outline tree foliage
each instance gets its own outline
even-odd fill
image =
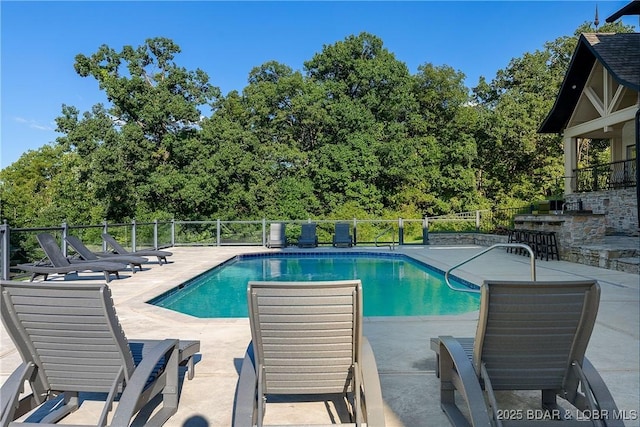
[[[61,135],[54,144],[24,154],[17,162],[0,172],[0,196],[3,217],[18,226],[57,224],[65,220],[74,223],[160,218],[200,219],[302,219],[310,217],[415,217],[488,207],[497,203],[525,203],[557,193],[563,172],[561,142],[557,136],[536,134],[537,129],[551,107],[576,45],[578,33],[546,43],[541,49],[513,60],[490,81],[482,78],[472,91],[465,86],[463,72],[425,62],[414,74],[373,34],[364,33],[324,46],[298,70],[271,60],[250,70],[246,88],[222,96],[203,70],[190,71],[178,65],[180,48],[168,38],[154,38],[137,47],[125,46],[119,51],[104,45],[91,55],[77,54],[74,65],[78,76],[94,79],[108,100],[108,105],[97,104],[87,113],[65,104],[56,122]],[[629,30],[616,23],[601,30]],[[589,30],[587,23],[577,30]]]

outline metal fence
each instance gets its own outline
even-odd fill
[[[101,233],[109,233],[126,248],[133,251],[146,248],[161,248],[177,246],[266,246],[270,223],[285,223],[286,237],[289,245],[296,245],[302,224],[308,222],[317,223],[318,245],[331,245],[336,222],[346,222],[351,224],[351,232],[354,245],[394,246],[399,245],[429,245],[429,233],[446,232],[481,233],[498,233],[513,226],[513,217],[528,210],[524,208],[473,211],[458,214],[417,219],[371,219],[323,220],[312,219],[283,221],[279,220],[233,221],[216,220],[208,221],[184,221],[180,220],[120,223],[107,223],[88,225],[72,225],[64,223],[57,227],[23,228],[12,228],[5,222],[0,225],[0,274],[3,279],[9,278],[16,264],[33,262],[46,258],[36,239],[36,235],[41,232],[51,233],[58,240],[65,255],[73,255],[64,240],[67,235],[78,236],[92,251],[103,252],[108,250]]]
[[[604,164],[600,164],[574,170],[575,178],[575,192],[587,192],[635,187],[637,182],[636,173],[636,167],[635,158],[630,160],[620,161]]]

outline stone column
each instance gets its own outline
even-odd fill
[[[576,178],[573,171],[577,168],[577,142],[575,137],[565,137],[563,138],[564,154],[564,191],[565,195],[573,193],[576,187]]]

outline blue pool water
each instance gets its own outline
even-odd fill
[[[364,316],[452,315],[477,310],[479,306],[479,298],[477,294],[452,290],[445,284],[443,273],[403,255],[355,253],[335,254],[304,253],[287,255],[279,254],[245,255],[239,256],[153,299],[149,303],[200,318],[218,318],[247,317],[246,287],[249,280],[291,281],[361,279],[363,288]],[[455,287],[474,286],[458,281]]]

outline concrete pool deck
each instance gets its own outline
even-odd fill
[[[258,247],[235,247],[179,247],[171,249],[174,254],[167,265],[160,266],[155,262],[146,264],[143,273],[122,272],[120,280],[114,280],[110,284],[119,319],[127,336],[131,338],[164,338],[197,339],[201,341],[201,354],[196,358],[195,379],[183,382],[178,412],[164,425],[196,427],[222,427],[231,425],[234,397],[239,368],[250,337],[248,319],[199,319],[150,305],[144,302],[237,254],[280,251]],[[364,331],[372,345],[378,366],[385,408],[386,426],[394,427],[447,426],[449,422],[439,408],[439,384],[435,374],[435,354],[430,350],[429,339],[439,335],[474,336],[478,312],[456,316],[392,317],[365,318]],[[640,426],[638,416],[640,397],[640,279],[637,275],[561,261],[537,261],[537,280],[576,280],[586,278],[598,279],[602,288],[602,296],[596,325],[586,354],[604,378],[619,408],[629,418],[625,422],[627,426]],[[455,270],[453,274],[478,285],[485,279],[530,280],[529,258],[497,249]],[[306,403],[293,405],[286,401],[267,405],[267,420],[284,424],[328,422],[336,415],[331,405]],[[477,246],[404,246],[393,251],[408,255],[443,270],[485,249]],[[22,362],[3,327],[0,333],[0,383]],[[89,422],[97,417],[99,402],[87,401],[80,410],[67,418],[65,422]],[[54,277],[49,281],[104,282],[101,273],[82,273],[78,276]],[[389,252],[389,248],[358,247],[349,249],[286,249],[281,251],[362,251]]]

